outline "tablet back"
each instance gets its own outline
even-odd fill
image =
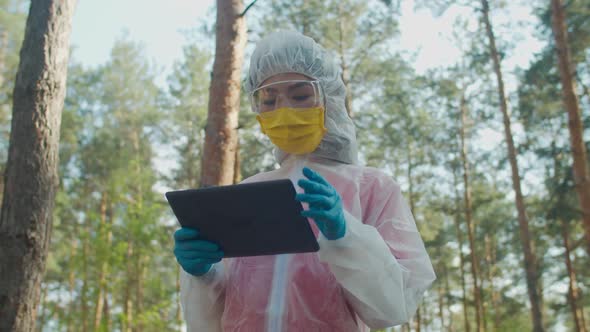
[[[182,227],[197,228],[205,239],[219,244],[227,257],[255,256],[319,251],[319,247],[316,239],[306,218],[301,216],[302,206],[295,198],[296,193],[290,180],[275,180],[262,182],[166,192],[166,197]]]

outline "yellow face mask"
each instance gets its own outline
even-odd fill
[[[327,131],[324,125],[324,111],[323,107],[304,108],[288,108],[284,107],[271,111],[258,114],[257,119],[261,126],[262,130],[278,148],[288,153],[297,154],[304,154],[312,152],[318,147],[324,135]]]

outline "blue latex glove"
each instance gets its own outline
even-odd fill
[[[298,181],[298,185],[304,189],[304,193],[296,194],[296,200],[309,204],[309,209],[301,212],[304,217],[312,218],[324,236],[330,240],[335,240],[343,237],[346,231],[346,227],[341,198],[336,189],[318,173],[304,166],[303,173],[307,179],[302,179]]]
[[[220,249],[217,244],[204,240],[200,239],[199,233],[196,229],[186,228],[183,227],[177,230],[174,234],[175,245],[174,249],[174,253],[178,262],[185,271],[190,274],[195,276],[199,276],[203,275],[209,271],[214,263],[218,262],[222,259],[224,254]]]

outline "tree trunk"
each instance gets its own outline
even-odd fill
[[[551,0],[552,21],[552,25],[561,83],[563,99],[563,103],[568,115],[568,122],[570,134],[570,141],[573,158],[573,170],[575,187],[580,205],[585,233],[587,254],[590,256],[590,175],[587,162],[587,152],[585,147],[583,134],[584,130],[581,118],[581,113],[576,92],[576,84],[573,73],[576,72],[571,63],[566,24],[565,13],[561,0]]]
[[[460,100],[461,122],[460,136],[461,148],[461,159],[463,171],[464,202],[465,216],[467,227],[471,261],[471,269],[474,287],[473,291],[476,313],[476,327],[477,331],[481,331],[485,330],[483,322],[483,308],[481,294],[481,289],[479,283],[480,274],[479,267],[479,261],[475,246],[475,227],[474,222],[472,219],[472,212],[471,189],[469,179],[469,168],[467,154],[466,136],[467,116],[467,107],[464,95],[462,95]]]
[[[413,215],[416,216],[416,210],[415,203],[413,182],[412,180],[413,162],[412,158],[413,154],[412,142],[410,141],[407,145],[407,147],[408,175],[407,173],[408,179],[409,199],[410,209]],[[415,330],[417,332],[421,332],[421,305],[419,305],[416,311],[414,322]],[[410,327],[408,324],[408,330]]]
[[[540,301],[537,284],[538,280],[537,261],[533,249],[526,212],[525,204],[521,188],[517,159],[517,155],[513,140],[511,129],[511,123],[504,87],[499,56],[497,50],[493,31],[489,17],[489,6],[487,0],[481,0],[483,12],[483,17],[489,42],[489,49],[497,80],[500,105],[503,118],[506,139],[508,150],[508,158],[510,162],[512,175],[513,188],[515,192],[515,201],[517,209],[520,235],[524,254],[524,263],[529,300],[531,304],[531,313],[533,325],[533,332],[539,332],[544,331]]]
[[[106,331],[112,331],[112,321],[110,315],[110,308],[108,298],[108,290],[105,290],[103,303],[104,301],[103,312],[103,316],[105,320]]]
[[[88,301],[88,286],[90,282],[90,278],[88,270],[88,259],[90,254],[89,251],[89,238],[91,233],[90,230],[90,224],[87,220],[85,223],[85,235],[83,239],[82,266],[82,284],[80,298],[81,303],[80,307],[82,312],[81,311],[82,327],[82,332],[88,332],[88,320],[89,316]]]
[[[240,102],[241,71],[246,40],[246,26],[245,17],[241,14],[244,8],[242,0],[217,0],[216,45],[216,50],[210,89],[208,112],[208,120],[205,132],[204,152],[202,157],[201,182],[201,187],[232,184],[234,179],[234,173],[237,139],[238,114]]]
[[[439,282],[437,287],[438,297],[438,315],[440,322],[442,328],[445,329],[445,317],[444,313],[445,303],[444,299],[446,294],[444,287],[446,286]],[[442,266],[439,271],[442,271],[442,275],[445,280],[448,280],[446,265],[443,260],[440,264]],[[444,257],[441,252],[441,247],[438,247],[438,257]]]
[[[237,140],[235,152],[234,171],[234,176],[233,183],[236,184],[240,182],[241,182],[242,178],[241,177],[241,164],[240,153],[240,148],[239,137]]]
[[[454,331],[453,322],[453,314],[451,308],[452,305],[448,298],[447,298],[445,302],[445,306],[448,316],[448,322],[447,326],[442,325],[443,329],[450,332]],[[449,294],[451,294],[450,278],[447,265],[443,265],[444,269],[443,274],[446,276],[445,281],[444,293],[445,297]]]
[[[0,300],[0,331],[34,331],[36,308],[39,301],[39,289],[44,270],[51,233],[52,215],[58,183],[58,151],[61,116],[65,95],[71,21],[76,0],[40,0],[31,2],[13,95],[13,113],[3,201],[0,217]]]
[[[567,222],[562,221],[561,223],[563,243],[565,251],[565,260],[567,272],[569,277],[568,300],[577,332],[587,332],[584,321],[582,308],[578,307],[579,295],[579,291],[577,285],[575,272],[571,260],[571,246],[569,242],[569,226]]]
[[[133,332],[133,306],[132,291],[134,283],[134,272],[132,268],[132,263],[134,258],[133,249],[133,243],[130,232],[129,230],[126,257],[126,269],[127,279],[125,287],[124,296],[124,311],[125,317],[123,331],[126,332]]]
[[[176,280],[176,314],[175,316],[177,325],[180,329],[183,323],[182,316],[182,310],[180,292],[180,268],[178,264],[177,263],[176,269],[177,267]]]
[[[107,279],[109,268],[109,258],[108,257],[101,257],[102,261],[98,277],[98,291],[96,301],[94,320],[94,331],[98,330],[103,317],[105,300],[106,296],[108,293],[108,284]],[[99,240],[106,248],[110,248],[112,241],[112,233],[111,229],[112,215],[107,193],[103,192],[100,205],[100,221],[101,223],[99,227]]]
[[[458,243],[459,256],[460,260],[460,270],[462,293],[463,314],[464,322],[464,332],[470,332],[470,324],[468,316],[468,309],[465,272],[465,259],[462,251],[463,245],[463,235],[461,231],[460,222],[460,213],[461,209],[460,204],[460,196],[458,190],[458,181],[457,177],[456,170],[453,170],[453,174],[456,202],[456,208],[457,212],[455,214],[454,220]]]
[[[68,278],[69,294],[70,302],[68,306],[68,311],[69,313],[66,318],[66,331],[70,332],[74,331],[74,322],[76,310],[76,301],[74,301],[76,295],[75,292],[75,287],[76,277],[74,263],[75,256],[78,251],[78,244],[77,240],[72,240],[70,243],[70,247],[68,267],[69,271],[68,274]],[[79,240],[79,233],[76,226],[74,232],[73,237]]]
[[[138,250],[137,257],[137,278],[135,286],[136,286],[136,309],[135,316],[140,318],[143,312],[144,290],[144,278],[146,270],[145,268],[146,264],[146,257],[144,253]],[[134,331],[140,332],[145,330],[145,326],[139,318]]]
[[[496,291],[495,286],[494,279],[496,268],[495,240],[495,237],[488,234],[485,235],[486,258],[486,262],[488,266],[488,270],[487,279],[490,285],[491,297],[491,305],[493,312],[493,330],[497,331],[500,325],[500,318],[498,310],[501,306],[499,293]]]

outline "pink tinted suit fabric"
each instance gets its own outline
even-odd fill
[[[374,168],[344,164],[323,159],[310,159],[291,156],[277,170],[259,174],[243,182],[252,182],[288,178],[296,184],[305,165],[318,172],[341,194],[345,211],[346,233],[343,238],[331,241],[323,237],[313,222],[309,221],[320,245],[319,253],[312,253],[225,259],[204,276],[194,277],[181,270],[181,300],[189,331],[366,331],[403,324],[411,319],[425,291],[436,278],[428,255],[409,208],[402,195],[399,186],[389,176]]]

